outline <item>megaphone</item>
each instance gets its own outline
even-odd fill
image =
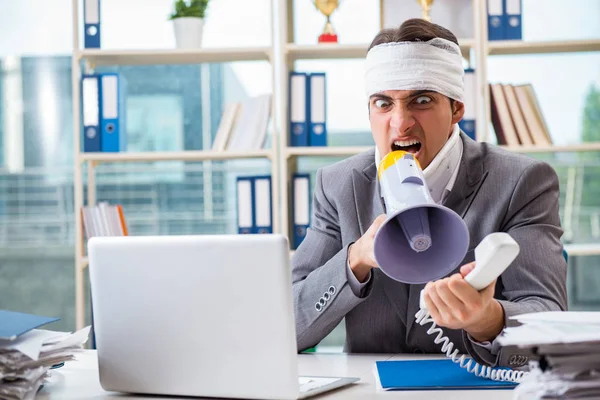
[[[419,284],[440,279],[455,269],[463,259],[468,249],[469,241],[469,231],[463,219],[451,209],[435,203],[431,196],[419,164],[413,154],[403,151],[393,151],[385,156],[379,166],[378,175],[386,208],[387,218],[376,233],[374,240],[374,257],[381,271],[396,281],[412,284]]]

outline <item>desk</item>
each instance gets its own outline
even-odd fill
[[[440,358],[429,356],[393,355],[359,355],[314,353],[298,355],[300,375],[347,376],[354,376],[359,377],[360,381],[351,386],[339,389],[313,398],[317,400],[324,399],[361,399],[365,400],[378,398],[463,400],[477,399],[496,400],[507,400],[513,398],[513,390],[433,391],[400,391],[386,392],[377,388],[373,370],[375,361],[382,360],[414,359],[423,357]],[[137,400],[146,399],[159,400],[168,398],[155,396],[150,397],[121,395],[104,391],[100,385],[98,375],[97,356],[95,350],[87,350],[77,356],[77,360],[68,362],[65,366],[52,372],[52,376],[42,390],[36,395],[36,400],[100,400],[104,399]],[[181,397],[169,397],[168,400],[175,400]]]

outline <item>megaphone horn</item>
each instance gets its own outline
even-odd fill
[[[442,278],[456,268],[463,259],[467,251],[469,243],[469,234],[467,226],[460,216],[450,209],[434,202],[431,196],[419,164],[413,154],[403,151],[393,151],[385,156],[378,169],[378,175],[386,208],[387,218],[376,233],[374,241],[374,251],[375,259],[381,271],[393,279],[404,283],[417,284],[424,283]]]

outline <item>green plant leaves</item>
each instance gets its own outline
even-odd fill
[[[209,0],[192,0],[188,1],[182,0],[176,0],[174,4],[174,12],[170,15],[169,19],[172,20],[178,18],[185,17],[189,17],[204,18],[208,6]]]

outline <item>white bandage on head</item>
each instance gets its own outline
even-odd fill
[[[366,57],[365,74],[366,97],[388,90],[431,90],[442,94],[457,101],[464,102],[463,78],[464,74],[461,52],[459,46],[448,40],[440,38],[435,38],[425,42],[394,42],[377,45],[370,49]]]

